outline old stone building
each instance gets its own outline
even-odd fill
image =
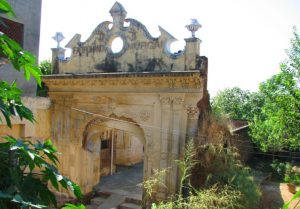
[[[143,172],[144,179],[148,179],[156,170],[167,169],[167,174],[163,180],[166,187],[159,188],[155,198],[164,199],[178,190],[178,180],[180,175],[175,160],[183,156],[186,142],[197,134],[199,112],[203,111],[208,107],[200,101],[208,97],[207,86],[207,58],[200,56],[200,40],[193,36],[184,40],[186,44],[184,50],[174,53],[170,52],[170,44],[176,39],[160,26],[161,35],[156,38],[151,35],[143,24],[134,19],[126,18],[127,13],[122,5],[116,2],[110,11],[113,22],[106,21],[98,25],[87,40],[82,42],[78,33],[69,42],[66,47],[72,50],[71,57],[65,58],[65,49],[60,47],[53,49],[53,64],[55,74],[42,77],[49,90],[49,96],[52,102],[51,113],[51,137],[62,154],[60,158],[60,171],[79,184],[85,193],[91,192],[94,186],[101,180],[101,176],[113,173],[116,165],[130,165],[142,161],[144,165]],[[121,41],[121,48],[118,52],[113,49],[114,42],[117,38]],[[195,22],[189,26],[190,31],[194,31],[200,26]]]

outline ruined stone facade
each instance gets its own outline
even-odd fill
[[[194,37],[187,39],[185,49],[178,53],[172,54],[169,49],[170,44],[176,39],[160,27],[161,35],[157,38],[153,38],[143,24],[133,19],[126,19],[126,11],[117,1],[110,11],[113,19],[112,23],[108,21],[101,23],[85,42],[80,42],[80,35],[75,35],[67,45],[72,51],[71,58],[64,58],[64,48],[53,49],[53,62],[56,74],[44,76],[43,80],[49,89],[49,96],[52,100],[51,131],[52,138],[62,154],[60,168],[63,174],[68,176],[80,185],[85,193],[91,192],[93,187],[101,180],[101,175],[109,173],[114,171],[114,166],[118,164],[132,164],[142,160],[144,164],[144,179],[148,179],[153,174],[155,169],[168,169],[167,173],[163,180],[166,187],[159,188],[155,198],[164,199],[178,190],[179,171],[175,161],[183,156],[186,141],[194,137],[197,133],[199,109],[196,103],[203,98],[207,98],[207,59],[200,56],[200,40]],[[118,52],[113,52],[111,48],[112,41],[116,37],[120,37],[123,41],[123,48]],[[110,151],[105,153],[104,147],[110,147]],[[203,106],[201,111],[208,107]],[[102,140],[109,139],[108,143]],[[103,158],[110,159],[106,162]]]

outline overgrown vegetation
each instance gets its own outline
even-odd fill
[[[291,183],[300,186],[300,168],[296,166],[289,162],[279,162],[278,160],[274,160],[271,166],[279,177],[285,182],[287,183]]]
[[[189,187],[189,194],[185,198],[181,192],[176,196],[172,197],[170,201],[153,204],[151,209],[162,209],[181,208],[179,209],[198,208],[224,208],[239,209],[241,208],[254,209],[258,208],[261,194],[257,185],[249,168],[244,167],[238,159],[237,161],[237,154],[234,150],[226,149],[220,145],[207,145],[201,146],[196,148],[191,142],[187,147],[186,154],[183,160],[179,160],[180,170],[187,172],[182,172],[181,182],[185,182],[180,184],[180,192],[187,184]],[[194,168],[204,172],[198,173],[197,178],[204,178],[204,183],[201,188],[193,188],[191,184],[188,184],[185,180],[189,179],[193,166]],[[197,152],[197,155],[192,154]]]
[[[238,87],[234,87],[232,88],[228,88],[218,92],[216,96],[211,101],[212,110],[216,116],[223,117],[236,120],[249,120],[253,119],[254,115],[259,114],[263,101],[262,95],[258,93],[253,93],[247,90],[243,90]]]
[[[238,160],[238,155],[235,149],[224,148],[222,145],[215,145],[209,144],[200,147],[198,151],[198,158],[200,162],[199,167],[197,168],[200,172],[205,171],[199,175],[204,176],[205,180],[205,186],[208,187],[218,184],[223,186],[227,185],[240,192],[241,192],[242,196],[240,204],[241,204],[246,208],[258,208],[258,206],[261,194],[258,186],[255,181],[250,169],[244,165]]]
[[[162,179],[165,177],[168,171],[167,169],[162,169],[164,170],[154,170],[154,173],[150,178],[143,182],[142,186],[143,186],[145,193],[145,197],[143,198],[143,202],[142,204],[149,207],[149,202],[150,204],[154,201],[155,197],[154,197],[157,192],[159,187],[165,188],[167,189]]]
[[[44,60],[46,61],[42,61],[39,65],[39,68],[43,76],[44,75],[48,75],[52,74],[52,63],[48,60]],[[36,95],[42,97],[47,97],[48,95],[48,89],[46,85],[42,82],[40,87],[40,85],[37,86],[37,91]]]
[[[223,186],[215,185],[207,189],[195,190],[193,195],[191,195],[187,198],[181,201],[176,200],[174,201],[170,201],[166,203],[153,204],[151,209],[172,209],[176,208],[185,209],[238,209],[246,208],[239,203],[242,196],[241,192],[238,191],[227,185]]]
[[[299,150],[300,146],[300,136],[299,132],[300,128],[300,88],[299,84],[300,80],[300,38],[295,29],[294,30],[294,36],[291,41],[291,48],[287,51],[288,59],[280,65],[280,72],[261,84],[259,90],[264,98],[264,104],[262,107],[261,114],[255,115],[253,120],[250,124],[252,138],[261,148],[263,150],[280,150],[284,149],[293,150]]]

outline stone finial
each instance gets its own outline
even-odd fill
[[[119,2],[115,2],[115,3],[109,12],[110,12],[110,13],[113,18],[114,25],[116,24],[120,25],[119,24],[123,25],[124,20],[127,14],[127,13],[124,7]]]
[[[195,33],[200,27],[201,29],[201,26],[197,20],[198,19],[191,19],[190,24],[189,24],[185,26],[192,34],[192,38],[195,38]]]
[[[57,43],[57,48],[60,48],[60,42],[65,39],[65,38],[61,32],[56,32],[56,34],[52,37]]]

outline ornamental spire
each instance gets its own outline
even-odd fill
[[[123,23],[125,18],[127,14],[127,13],[124,7],[119,2],[115,2],[115,3],[112,8],[111,7],[110,13],[113,19],[113,22],[114,26],[115,26],[120,25],[118,26],[123,26]]]

